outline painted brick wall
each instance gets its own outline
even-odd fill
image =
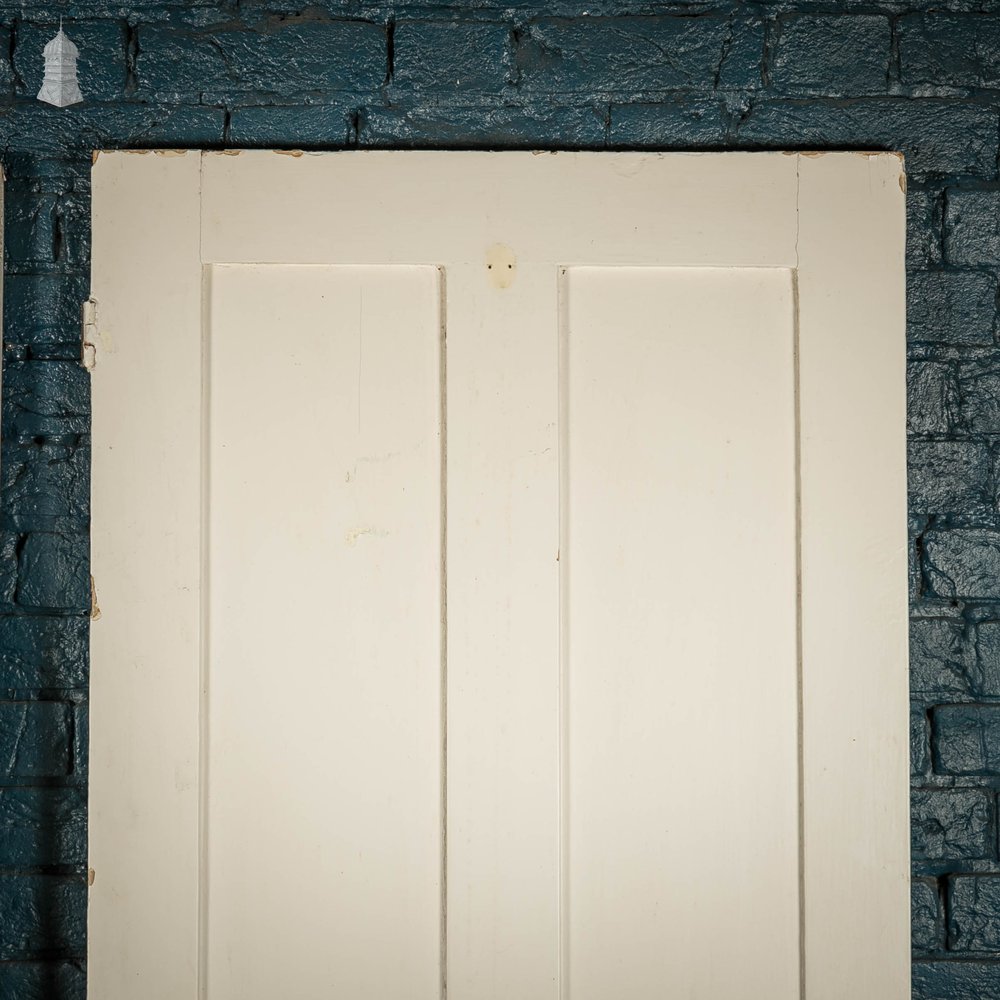
[[[84,995],[89,422],[89,378],[78,365],[78,305],[88,291],[89,150],[95,147],[201,146],[730,149],[735,148],[903,149],[909,174],[909,396],[912,599],[914,995],[923,1000],[1000,1000],[1000,821],[1000,354],[998,350],[1000,15],[971,0],[644,3],[618,0],[446,4],[315,1],[309,6],[239,0],[168,5],[154,0],[0,3],[0,149],[7,176],[0,548],[0,1000],[60,1000]],[[81,50],[82,106],[60,111],[34,101],[41,78],[41,49],[60,17]],[[849,535],[858,511],[844,511],[845,540]]]

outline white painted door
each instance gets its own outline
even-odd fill
[[[908,994],[902,163],[891,154],[747,155],[349,153],[312,156],[102,153],[95,166],[94,573],[103,613],[92,638],[90,992],[103,1000],[316,1000],[608,1000],[903,1000]]]

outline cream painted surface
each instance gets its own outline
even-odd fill
[[[475,1000],[654,1000],[675,989],[696,1000],[903,999],[909,995],[901,161],[890,155],[361,153],[293,156],[178,156],[101,154],[94,172],[95,285],[100,333],[94,381],[94,568],[104,613],[93,634],[90,993],[111,1000],[143,996],[219,1000],[337,995]],[[845,537],[842,515],[863,497],[864,521]]]
[[[565,533],[563,546],[567,767],[567,895],[569,995],[576,1000],[655,996],[658,988],[678,997],[798,998],[798,823],[794,339],[792,274],[784,269],[580,268],[567,271],[564,364]],[[706,962],[713,949],[724,950],[726,961]]]
[[[209,603],[207,755],[208,996],[216,997],[314,997],[433,998],[439,990],[441,811],[441,560],[438,270],[431,267],[356,268],[340,267],[218,266],[208,270],[208,555]],[[257,412],[253,433],[246,433],[248,414]]]

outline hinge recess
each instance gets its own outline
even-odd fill
[[[96,364],[97,316],[97,301],[92,297],[84,301],[81,306],[81,350],[80,363],[88,371],[93,370]]]

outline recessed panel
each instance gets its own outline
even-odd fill
[[[207,976],[209,1000],[315,1000],[319,997],[426,1000],[439,995],[441,867],[441,594],[440,327],[437,269],[426,267],[221,266],[211,269],[208,335],[208,567],[210,615],[207,663]]]
[[[797,1000],[799,994],[795,427],[793,298],[790,272],[782,270],[581,268],[566,273],[563,355],[563,398],[564,966],[571,1000]]]

